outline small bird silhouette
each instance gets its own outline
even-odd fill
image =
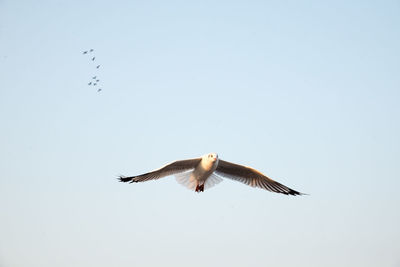
[[[89,51],[84,51],[83,54],[87,54],[88,52]]]
[[[92,60],[93,62],[95,59],[95,57],[93,57]]]
[[[93,78],[92,76],[92,79],[96,79],[97,77],[98,76],[94,76]]]
[[[99,92],[103,90],[100,88],[96,91]]]
[[[101,65],[97,65],[96,69],[97,67],[97,70],[100,66]]]
[[[99,82],[101,80],[97,79],[96,82]]]
[[[98,84],[96,83],[92,84],[95,86]]]
[[[88,85],[91,85],[92,83],[93,82],[89,82]]]
[[[90,52],[93,52],[94,50],[95,49],[90,49]]]

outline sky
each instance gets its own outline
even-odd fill
[[[400,179],[400,15],[400,1],[179,1],[21,1],[0,0],[0,267],[39,266],[298,266],[400,266]],[[198,194],[179,185],[173,176],[145,183],[125,184],[117,182],[117,175],[140,175],[175,160],[198,157],[215,151],[221,159],[253,167],[289,187],[310,195],[293,197],[269,192],[226,179],[215,187]],[[96,74],[100,80],[98,87],[87,85]],[[90,56],[81,53],[92,48]]]

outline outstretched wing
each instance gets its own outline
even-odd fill
[[[200,162],[202,158],[194,158],[196,159],[181,160],[173,162],[151,172],[146,173],[141,175],[128,177],[122,176],[119,177],[119,181],[122,182],[131,182],[129,183],[138,182],[142,182],[150,180],[157,179],[182,172],[188,171],[195,168]]]
[[[302,195],[303,193],[298,192],[283,185],[275,181],[264,175],[260,172],[252,168],[236,164],[221,160],[219,160],[218,166],[215,171],[218,175],[244,183],[253,187],[258,187],[273,192],[280,193],[288,195]]]

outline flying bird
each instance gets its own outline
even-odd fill
[[[177,182],[191,190],[197,192],[201,192],[221,182],[223,177],[238,181],[253,187],[257,187],[263,189],[273,192],[280,193],[287,195],[303,195],[303,194],[273,180],[256,170],[252,168],[232,163],[219,159],[217,153],[209,153],[199,158],[180,160],[170,163],[158,169],[141,175],[128,177],[123,176],[119,176],[119,181],[133,183],[159,179],[171,175],[175,175]]]
[[[96,79],[97,77],[98,76],[94,76],[93,78],[92,76],[92,79]]]
[[[95,59],[95,57],[93,57],[92,60],[93,62]]]
[[[95,49],[90,49],[90,52],[93,52],[94,50]]]
[[[97,65],[96,68],[98,69],[100,66],[101,65]]]
[[[96,82],[99,82],[101,80],[97,79]]]
[[[91,85],[92,83],[93,82],[89,82],[88,85]]]
[[[92,84],[95,86],[98,84],[96,83]]]
[[[96,91],[99,92],[103,90],[100,88]]]
[[[83,54],[87,54],[88,52],[89,51],[84,51]]]

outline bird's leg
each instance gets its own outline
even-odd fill
[[[197,184],[195,191],[196,192],[204,192],[204,183],[201,185]]]
[[[196,192],[204,192],[204,183],[201,185],[197,184],[195,191]]]

